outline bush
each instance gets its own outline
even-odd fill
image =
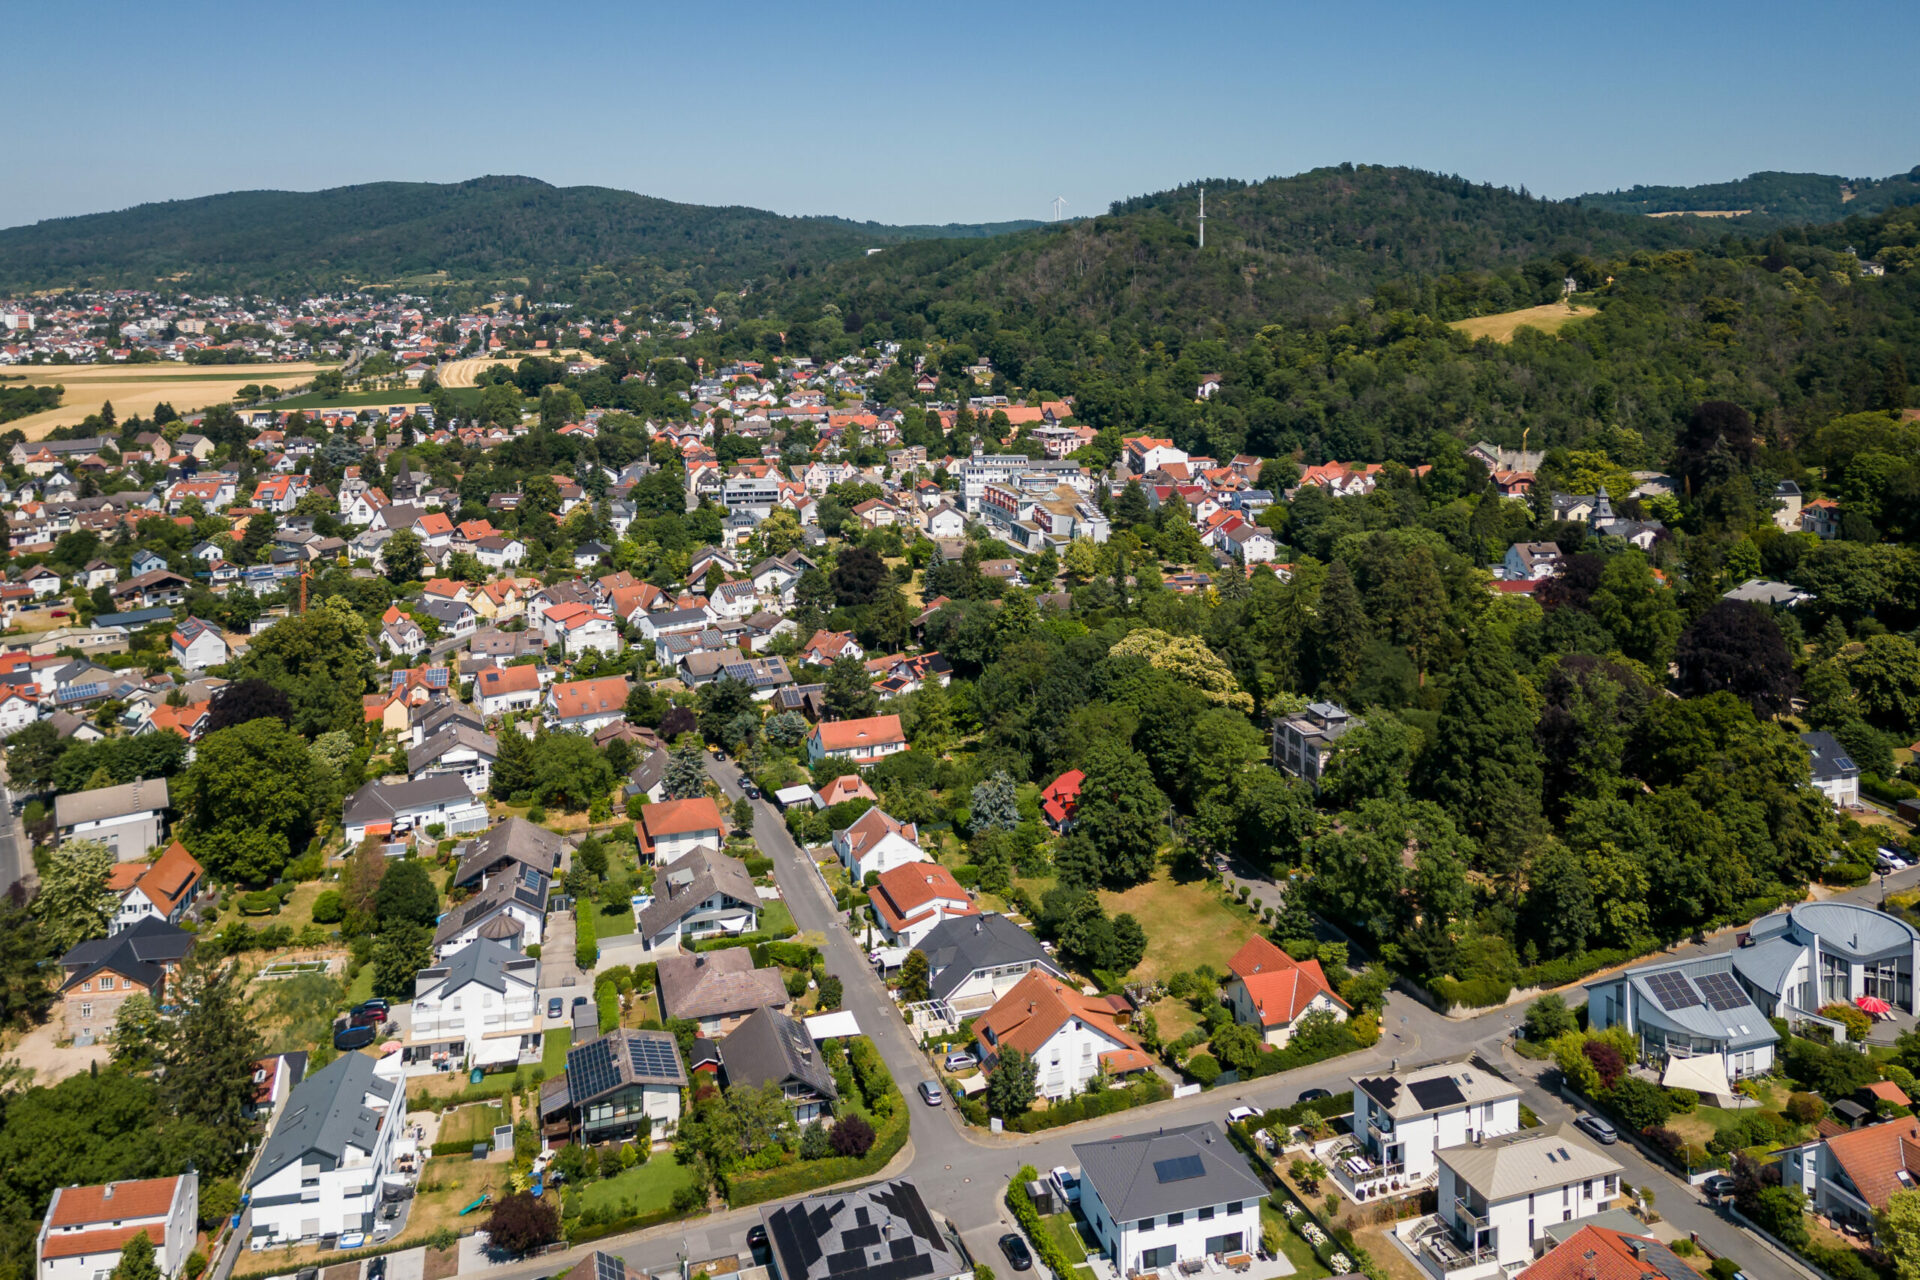
[[[1873,1023],[1872,1018],[1862,1010],[1850,1004],[1836,1002],[1821,1007],[1818,1011],[1820,1015],[1842,1024],[1846,1029],[1847,1038],[1854,1042],[1864,1041],[1871,1031]]]
[[[1171,1088],[1157,1077],[1144,1076],[1121,1088],[1081,1094],[1048,1107],[1045,1111],[1029,1111],[1008,1121],[1006,1127],[1016,1132],[1031,1133],[1106,1115],[1159,1101],[1171,1096]],[[983,1104],[980,1119],[974,1123],[986,1123],[985,1109]]]
[[[1492,977],[1478,977],[1463,981],[1442,977],[1431,981],[1430,989],[1452,1009],[1489,1007],[1503,1004],[1512,993],[1513,985],[1507,979]]]
[[[318,924],[338,924],[344,919],[344,903],[341,893],[337,890],[325,890],[315,899],[312,910],[312,921]]]
[[[589,904],[583,909],[577,907],[575,913],[576,929],[576,940],[575,959],[576,967],[584,971],[591,972],[598,959],[598,950],[595,917],[597,913]]]
[[[1803,1092],[1792,1093],[1784,1109],[1784,1114],[1791,1120],[1798,1124],[1815,1124],[1827,1113],[1827,1107],[1825,1101],[1815,1094]]]
[[[1211,1054],[1203,1052],[1195,1055],[1185,1063],[1185,1071],[1203,1086],[1208,1086],[1220,1075],[1222,1070],[1218,1062]]]
[[[834,1153],[840,1156],[858,1158],[866,1155],[875,1142],[875,1133],[870,1123],[861,1115],[854,1113],[835,1121],[829,1136],[829,1142]]]
[[[278,895],[270,891],[263,890],[246,893],[242,896],[240,902],[241,915],[258,916],[277,913],[281,904]]]

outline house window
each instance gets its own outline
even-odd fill
[[[80,1006],[80,1015],[83,1020],[90,1019],[92,1015],[92,1004],[83,1002]]]
[[[1215,1210],[1213,1206],[1206,1206],[1199,1210],[1197,1216],[1197,1220],[1202,1222],[1211,1220],[1215,1215]]]
[[[1184,1218],[1183,1212],[1174,1212],[1167,1215],[1167,1225],[1171,1227],[1180,1225]]]
[[[1242,1202],[1231,1202],[1225,1206],[1225,1214],[1232,1215],[1241,1212],[1242,1208]]]
[[[1136,1230],[1143,1231],[1148,1231],[1153,1229],[1155,1219],[1150,1217],[1136,1222]]]
[[[1142,1251],[1141,1258],[1141,1267],[1145,1270],[1154,1270],[1172,1266],[1176,1261],[1176,1250],[1174,1245],[1166,1245]]]
[[[102,976],[99,984],[102,991],[112,990],[114,986],[114,978],[110,976]]]

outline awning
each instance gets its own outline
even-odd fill
[[[803,1020],[812,1039],[817,1042],[825,1039],[856,1036],[862,1033],[855,1016],[851,1011],[842,1010],[808,1017]]]
[[[1662,1086],[1691,1089],[1698,1093],[1720,1099],[1731,1098],[1733,1091],[1728,1080],[1724,1056],[1717,1053],[1685,1057],[1670,1057],[1662,1077]]]
[[[493,1039],[482,1039],[471,1054],[471,1065],[481,1067],[515,1064],[519,1056],[519,1040],[518,1035]]]
[[[983,1073],[976,1073],[968,1077],[955,1081],[965,1095],[970,1097],[984,1091],[987,1086],[987,1076]]]

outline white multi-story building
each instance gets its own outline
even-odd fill
[[[1548,1226],[1591,1217],[1609,1208],[1619,1194],[1622,1165],[1588,1145],[1568,1123],[1475,1144],[1446,1148],[1439,1155],[1438,1215],[1451,1233],[1453,1248],[1443,1249],[1430,1239],[1421,1247],[1421,1261],[1448,1280],[1477,1280],[1532,1260]]]
[[[1123,1276],[1148,1273],[1206,1259],[1251,1253],[1261,1240],[1260,1204],[1267,1192],[1224,1133],[1213,1124],[1202,1124],[1076,1145],[1073,1149],[1080,1166],[1081,1208],[1104,1252]]]
[[[316,1239],[323,1234],[372,1230],[384,1187],[395,1180],[396,1149],[406,1124],[405,1093],[401,1081],[377,1076],[374,1058],[352,1052],[309,1076],[292,1091],[247,1184],[252,1224],[250,1246],[255,1250]]]
[[[975,1050],[991,1074],[1008,1048],[1018,1050],[1036,1066],[1035,1088],[1042,1097],[1058,1100],[1084,1092],[1095,1077],[1115,1077],[1150,1068],[1151,1060],[1138,1040],[1119,1025],[1109,1005],[1097,997],[1088,997],[1046,972],[1030,972],[974,1022]]]
[[[447,1069],[508,1068],[539,1060],[544,1025],[539,1006],[540,961],[483,936],[446,956],[441,964],[417,972],[415,997],[403,1051],[409,1063],[433,1064]]]
[[[1440,1150],[1519,1131],[1519,1088],[1469,1061],[1440,1063],[1382,1076],[1352,1078],[1354,1107],[1352,1131],[1368,1167],[1363,1170],[1345,1161],[1333,1161],[1335,1176],[1349,1191],[1376,1194],[1397,1182],[1402,1190],[1420,1189],[1436,1176]]]
[[[105,1280],[119,1263],[123,1248],[132,1237],[144,1232],[154,1247],[154,1262],[163,1280],[180,1276],[196,1242],[198,1202],[197,1175],[191,1170],[176,1177],[56,1188],[37,1239],[35,1280]]]

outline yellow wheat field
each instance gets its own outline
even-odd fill
[[[1551,335],[1570,321],[1598,313],[1595,307],[1553,303],[1500,314],[1477,317],[1451,322],[1451,326],[1465,333],[1472,339],[1487,337],[1502,343],[1510,342],[1518,328],[1529,327]]]

